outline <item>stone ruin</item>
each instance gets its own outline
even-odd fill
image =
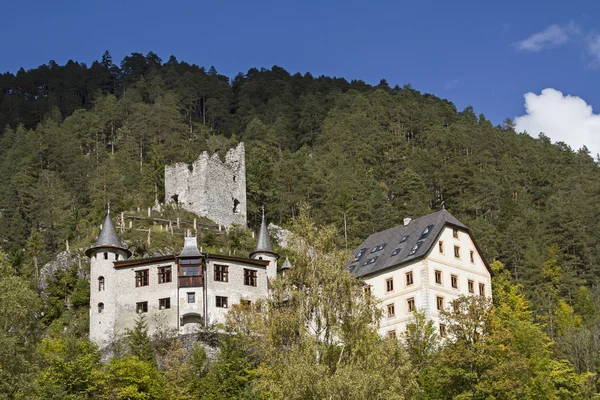
[[[217,224],[229,227],[235,224],[245,227],[247,223],[245,150],[244,144],[240,143],[237,147],[229,150],[223,163],[216,152],[211,157],[207,152],[203,152],[192,164],[178,163],[165,167],[165,202],[176,205],[186,210],[213,220]]]

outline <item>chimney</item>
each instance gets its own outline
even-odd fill
[[[404,218],[403,222],[404,226],[406,226],[410,223],[412,219],[408,217]]]

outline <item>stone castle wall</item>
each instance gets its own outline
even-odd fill
[[[247,222],[246,199],[246,180],[245,151],[244,144],[240,143],[236,148],[231,149],[227,152],[225,162],[222,162],[217,153],[210,156],[205,151],[190,165],[183,163],[179,163],[165,167],[165,203],[176,203],[186,210],[208,218],[221,225],[230,226],[234,224],[246,226]]]

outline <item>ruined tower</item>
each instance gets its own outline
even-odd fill
[[[223,163],[216,153],[211,156],[204,152],[191,164],[179,163],[165,167],[165,202],[179,205],[184,209],[200,216],[204,216],[221,225],[228,226],[235,224],[246,226],[247,222],[246,205],[246,180],[245,151],[244,144],[240,143],[237,147],[229,150]]]

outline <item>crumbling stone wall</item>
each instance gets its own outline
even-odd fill
[[[247,225],[245,151],[244,144],[240,143],[237,147],[229,150],[226,155],[225,162],[222,162],[217,153],[210,156],[205,151],[190,165],[183,163],[179,163],[165,167],[165,202],[170,203],[176,203],[184,209],[200,216],[204,216],[226,227],[236,224],[243,226]]]

